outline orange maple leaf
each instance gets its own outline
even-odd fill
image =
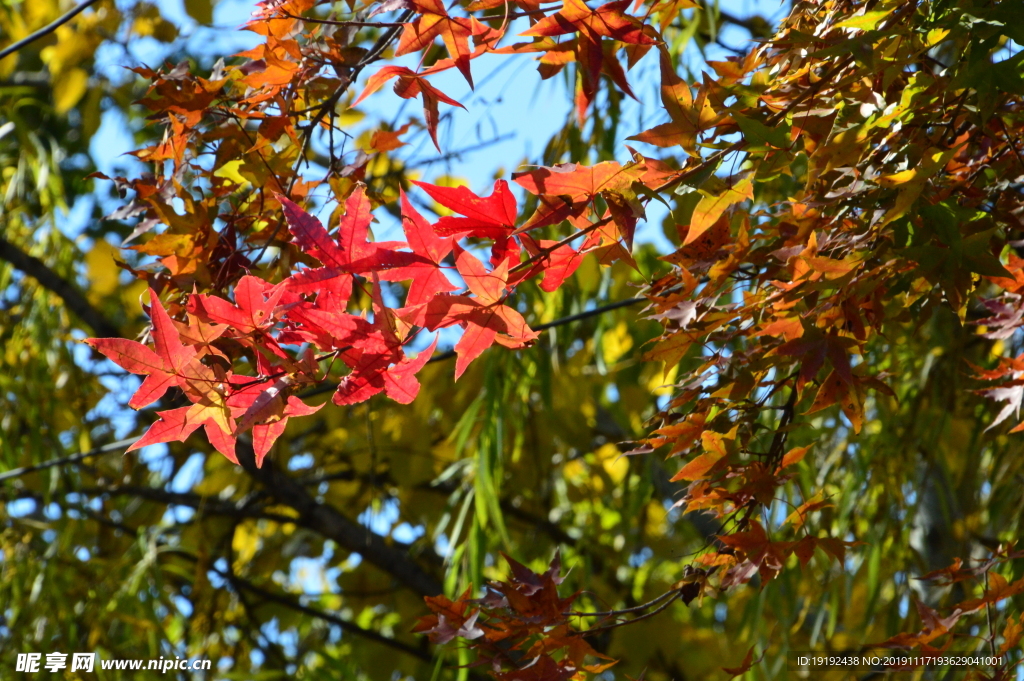
[[[473,82],[469,62],[473,55],[468,44],[469,37],[488,33],[489,29],[472,17],[467,18],[451,17],[439,0],[412,0],[409,4],[420,16],[414,21],[406,24],[396,50],[396,56],[427,49],[439,35],[456,66],[473,88]]]

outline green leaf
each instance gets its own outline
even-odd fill
[[[740,128],[744,136],[753,148],[769,146],[781,149],[789,147],[791,143],[789,138],[790,132],[790,126],[785,124],[772,128],[755,119],[732,113],[732,117]]]
[[[213,13],[212,0],[185,0],[185,8],[188,14],[199,23],[205,25],[211,25],[213,21]]]

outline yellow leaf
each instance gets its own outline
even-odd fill
[[[780,468],[784,468],[797,463],[803,460],[810,449],[811,449],[812,445],[794,448],[785,454],[780,465]]]
[[[657,342],[655,346],[643,356],[644,361],[663,361],[667,367],[675,366],[686,353],[694,341],[698,338],[699,334],[695,332],[687,332],[679,331]]]
[[[335,124],[339,127],[344,128],[354,126],[365,118],[365,113],[356,109],[348,109],[335,114]]]
[[[930,47],[942,42],[949,34],[949,29],[933,29],[928,31],[926,39],[926,44]]]
[[[78,103],[87,91],[88,83],[88,73],[83,69],[76,67],[61,73],[54,78],[53,90],[54,108],[58,114],[65,114]]]
[[[254,557],[259,547],[260,541],[259,534],[255,531],[251,523],[244,523],[237,526],[232,537],[232,547],[236,560],[236,568],[240,568],[246,566]]]
[[[880,186],[887,187],[894,187],[914,180],[918,175],[919,170],[915,168],[899,172],[894,174],[883,176],[878,178],[877,182]]]
[[[620,321],[614,328],[604,333],[601,338],[602,350],[602,354],[605,364],[610,366],[629,351],[633,345],[633,340],[630,334],[628,326],[625,321]]]
[[[233,422],[229,411],[222,395],[212,390],[205,395],[201,401],[192,405],[187,413],[186,417],[187,423],[200,423],[210,420],[214,421],[224,433],[231,434]]]
[[[214,176],[230,180],[241,186],[248,183],[245,177],[240,174],[239,170],[243,163],[243,159],[237,159],[223,165],[214,172]]]
[[[676,381],[679,367],[676,364],[670,366],[666,364],[664,368],[668,371],[657,370],[652,373],[650,378],[647,382],[647,389],[653,394],[657,396],[666,395],[672,395],[675,389],[672,384]]]
[[[106,241],[97,240],[94,246],[85,256],[85,260],[89,282],[87,295],[91,303],[95,305],[100,304],[105,297],[117,291],[120,287],[118,277],[120,270],[114,264],[117,249]]]
[[[891,14],[891,10],[869,11],[861,15],[850,18],[840,22],[835,25],[836,28],[855,28],[865,30],[874,30],[877,25],[884,19]]]
[[[611,443],[607,443],[599,448],[595,453],[595,457],[612,481],[617,484],[622,482],[629,470],[629,462],[627,457],[623,457],[617,445]]]
[[[748,177],[717,196],[704,196],[694,210],[686,237],[683,245],[687,245],[693,242],[712,226],[729,207],[744,200],[753,198],[753,184]]]

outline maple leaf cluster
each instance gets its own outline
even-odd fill
[[[137,446],[183,439],[202,426],[211,442],[231,460],[237,435],[251,430],[260,463],[290,417],[310,412],[295,393],[328,380],[335,365],[347,367],[333,398],[336,405],[356,404],[382,392],[403,404],[415,399],[419,386],[416,376],[434,349],[416,338],[445,328],[462,327],[454,375],[459,378],[475,358],[495,343],[514,349],[530,346],[537,337],[511,298],[519,284],[535,278],[542,291],[555,291],[579,266],[584,255],[593,254],[604,266],[621,259],[632,265],[632,239],[648,196],[673,182],[680,172],[635,152],[630,163],[605,162],[589,167],[570,163],[516,173],[512,179],[536,198],[537,209],[524,217],[506,180],[498,180],[489,196],[479,197],[466,188],[414,183],[449,214],[429,223],[402,192],[381,195],[364,184],[370,159],[400,147],[407,128],[377,131],[367,151],[342,168],[332,158],[323,181],[298,172],[315,128],[335,129],[331,111],[358,74],[396,38],[395,55],[428,52],[439,39],[450,55],[420,70],[390,64],[369,76],[353,107],[392,79],[398,95],[423,99],[425,127],[437,146],[438,103],[459,104],[427,82],[429,76],[456,67],[472,86],[471,61],[486,53],[537,51],[559,56],[557,69],[541,57],[541,71],[548,78],[575,58],[580,64],[579,112],[582,117],[595,96],[600,72],[630,94],[615,52],[630,46],[630,66],[658,42],[656,31],[625,12],[628,2],[611,2],[594,9],[573,1],[546,16],[532,3],[522,3],[533,25],[524,34],[535,41],[499,49],[507,22],[490,13],[497,4],[473,3],[461,17],[436,2],[393,3],[370,14],[402,10],[402,22],[385,33],[377,51],[356,48],[346,22],[304,17],[315,8],[311,0],[263,2],[246,28],[264,37],[263,43],[238,55],[242,63],[216,67],[208,79],[193,74],[186,63],[169,70],[134,69],[152,84],[143,102],[166,127],[163,140],[133,153],[158,171],[136,179],[114,178],[121,191],[134,190],[134,199],[111,218],[141,218],[124,246],[158,259],[156,267],[124,267],[150,284],[154,337],[178,354],[137,344],[127,353],[121,341],[91,340],[91,345],[126,369],[147,377],[130,404],[138,409],[163,397],[158,387],[178,387],[193,406],[166,410]],[[406,240],[376,241],[370,238],[373,208],[397,199]],[[301,207],[318,188],[328,189],[335,203],[330,230]],[[386,303],[398,289],[385,283],[404,284],[400,305]],[[160,225],[166,229],[137,245],[129,245]],[[562,238],[547,238],[558,225],[571,228]],[[422,351],[413,358],[406,351],[414,341]],[[266,268],[267,252],[282,254]],[[213,156],[212,168],[199,162],[202,156]],[[159,367],[146,353],[157,352]],[[553,45],[553,36],[571,39]]]
[[[1000,107],[975,116],[954,107],[954,90],[962,103],[972,93],[958,90],[949,73],[920,67],[920,56],[930,41],[949,35],[920,30],[926,21],[911,4],[892,3],[866,14],[859,3],[833,2],[825,15],[802,7],[792,12],[773,38],[741,58],[710,63],[715,72],[693,88],[680,81],[668,59],[662,58],[662,102],[671,120],[631,138],[701,156],[679,180],[679,249],[663,258],[675,268],[648,287],[653,317],[665,330],[647,351],[646,359],[684,368],[653,432],[631,454],[659,451],[684,460],[673,480],[689,483],[676,506],[716,516],[728,528],[696,563],[720,570],[722,585],[742,584],[759,573],[763,583],[778,574],[792,555],[805,565],[818,547],[841,561],[849,542],[799,532],[808,519],[829,511],[821,491],[801,489],[803,500],[783,523],[794,531],[792,538],[770,537],[755,517],[755,509],[771,506],[810,445],[786,446],[796,423],[822,417],[836,406],[849,433],[859,434],[875,408],[899,397],[870,360],[880,342],[912,319],[917,324],[943,306],[966,320],[973,299],[985,307],[976,323],[986,339],[1008,340],[1021,325],[1022,260],[1007,251],[1012,231],[1019,228],[1020,194],[979,180],[981,171],[996,162],[1009,178],[1021,175],[1013,144],[1020,129],[1020,92],[1010,93]],[[1000,383],[978,392],[1005,404],[992,426],[1020,412],[1022,360],[1004,358],[997,369],[979,370],[978,377]],[[863,62],[841,47],[854,39],[900,46],[884,59]],[[806,181],[783,195],[770,193],[771,182],[794,174],[792,163],[806,164]],[[956,118],[924,138],[917,122],[940,120],[954,110]],[[743,154],[744,166],[727,175],[717,173],[730,154]],[[801,38],[812,35],[815,51],[811,55]]]
[[[125,339],[90,339],[87,343],[126,370],[147,377],[129,403],[136,410],[160,400],[171,386],[179,388],[193,405],[158,412],[160,418],[132,448],[184,439],[201,426],[213,446],[235,463],[236,436],[251,430],[258,466],[292,417],[315,413],[292,393],[327,380],[336,360],[348,367],[332,398],[336,405],[358,404],[382,392],[402,405],[413,402],[421,386],[415,376],[430,358],[437,339],[411,358],[406,349],[422,333],[458,326],[464,330],[456,346],[456,381],[482,352],[495,343],[514,349],[528,347],[539,337],[509,300],[518,285],[535,277],[543,290],[555,291],[592,251],[606,263],[628,256],[637,217],[611,207],[635,195],[633,184],[662,181],[671,173],[641,158],[625,167],[610,161],[591,168],[557,167],[518,174],[515,181],[540,197],[540,208],[518,228],[519,206],[506,181],[498,179],[490,196],[479,197],[465,187],[443,187],[417,181],[416,185],[437,203],[455,213],[430,223],[402,193],[400,201],[405,241],[371,241],[372,202],[363,185],[356,185],[346,201],[334,236],[315,218],[286,196],[275,195],[294,243],[306,264],[277,284],[246,274],[234,286],[234,301],[214,294],[190,293],[173,307],[182,320],[173,320],[154,290],[150,290],[153,348]],[[568,219],[577,229],[560,241],[533,238],[529,231]],[[407,282],[403,305],[392,308],[386,304],[381,282]],[[371,305],[363,311],[350,311],[356,288]],[[597,199],[609,205],[602,219],[593,219]]]
[[[486,666],[496,681],[562,681],[584,678],[584,673],[598,674],[614,665],[615,661],[597,652],[572,625],[570,607],[579,593],[560,598],[558,587],[563,581],[560,558],[557,554],[546,571],[540,575],[505,555],[511,574],[508,580],[488,582],[483,598],[471,599],[471,587],[455,600],[442,596],[424,598],[431,614],[421,617],[413,631],[426,635],[434,644],[445,644],[459,637],[477,652],[478,659],[474,666]]]

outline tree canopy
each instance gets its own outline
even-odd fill
[[[789,678],[795,651],[891,650],[986,656],[984,665],[914,667],[915,678],[1017,678],[1024,630],[1024,553],[1016,544],[1024,507],[1020,412],[1024,382],[1024,7],[1009,0],[825,0],[741,13],[691,0],[462,2],[265,0],[250,10],[242,51],[201,38],[220,35],[209,1],[189,0],[175,21],[159,5],[90,0],[76,7],[48,1],[0,7],[0,134],[3,426],[0,495],[0,638],[6,651],[97,651],[103,659],[176,656],[214,660],[207,678],[497,679],[503,681],[588,679]],[[468,132],[474,109],[496,107],[503,95],[482,95],[504,69],[534,66],[555,97],[541,108],[555,132],[541,150],[490,161],[494,176],[472,177],[506,130]],[[101,124],[129,130],[136,149],[115,164],[103,157]]]

